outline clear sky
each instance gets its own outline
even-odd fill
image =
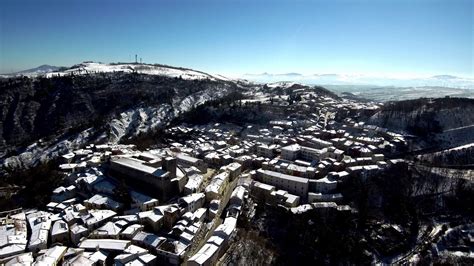
[[[0,0],[0,73],[22,70],[44,64],[69,66],[87,60],[107,62],[130,61],[137,53],[146,63],[160,63],[193,68],[205,71],[230,75],[267,72],[274,73],[298,72],[306,74],[319,73],[352,73],[426,75],[448,74],[469,77],[473,76],[473,0],[448,0],[444,1],[426,0],[390,0],[357,1],[341,0],[311,1],[199,0],[182,1],[108,0]]]

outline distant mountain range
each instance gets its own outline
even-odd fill
[[[372,100],[380,102],[405,100],[431,97],[429,98],[455,97],[474,98],[474,89],[467,89],[436,86],[415,86],[417,87],[408,86],[404,87],[390,86],[360,85],[324,85],[324,87],[339,94],[339,95],[354,98]]]
[[[33,68],[21,71],[11,73],[7,74],[3,74],[3,76],[16,76],[20,75],[31,76],[40,75],[52,72],[57,71],[63,67],[61,67],[48,65],[46,64]]]
[[[360,85],[383,86],[406,87],[424,87],[428,86],[433,87],[445,87],[461,89],[474,89],[474,78],[459,77],[451,75],[438,75],[422,78],[407,78],[389,77],[360,75],[346,75],[330,73],[326,74],[314,74],[306,75],[299,73],[288,73],[274,74],[265,72],[261,74],[244,74],[241,78],[256,82],[269,83],[283,81],[296,82],[311,85]]]
[[[458,77],[450,75],[436,75],[431,78],[440,79],[445,79],[443,80],[450,79],[448,80],[453,79],[460,79],[460,77]]]
[[[294,82],[310,85],[356,85],[379,86],[408,87],[440,87],[460,89],[474,89],[474,78],[468,77],[461,77],[445,74],[435,75],[430,77],[420,78],[407,78],[360,75],[328,73],[316,74],[304,74],[295,72],[281,73],[274,73],[264,72],[258,74],[248,73],[241,76],[240,78],[255,82],[264,83],[272,83],[281,81]],[[69,69],[65,67],[54,66],[45,64],[34,68],[7,74],[0,75],[2,77],[6,77],[19,76],[23,75],[32,77],[52,73],[64,73],[73,72],[75,73],[86,70],[87,72],[92,71],[106,72],[113,71],[129,71],[133,69],[149,74],[169,74],[168,72],[174,72],[174,76],[191,74],[191,79],[203,73],[177,73],[181,71],[188,72],[193,70],[159,65],[133,64],[112,64],[90,63],[89,62],[73,66]],[[213,78],[226,79],[225,77],[217,75],[209,75]]]

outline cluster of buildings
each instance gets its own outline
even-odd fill
[[[225,246],[230,240],[230,236],[236,228],[236,215],[243,204],[244,194],[239,192],[237,197],[233,192],[241,172],[241,165],[235,161],[216,169],[208,169],[207,163],[203,160],[181,151],[171,144],[168,149],[152,150],[144,152],[136,150],[133,145],[113,145],[105,144],[88,146],[61,156],[61,163],[58,168],[64,173],[64,183],[52,191],[51,200],[42,210],[27,210],[19,209],[1,213],[0,238],[0,263],[8,265],[17,263],[52,265],[114,264],[119,265],[179,265],[194,254],[190,252],[206,241],[208,236],[221,253],[225,251]],[[218,226],[211,233],[209,225],[217,222],[230,200],[233,204],[232,215],[228,219],[235,219],[233,227]],[[240,185],[238,191],[243,189]]]
[[[303,89],[296,91],[301,99],[297,106],[285,104],[286,99],[272,95],[271,108],[280,113],[290,110],[288,117],[261,124],[238,125],[214,123],[196,126],[182,125],[166,129],[168,135],[186,135],[193,136],[182,142],[170,142],[166,148],[137,151],[133,145],[104,144],[87,146],[63,155],[58,169],[64,173],[64,183],[52,192],[51,201],[43,210],[18,210],[1,214],[0,235],[0,264],[22,263],[79,265],[86,264],[149,265],[165,264],[214,265],[229,247],[237,229],[237,221],[248,196],[259,204],[283,207],[295,215],[309,211],[322,214],[333,211],[350,214],[351,207],[345,204],[339,185],[352,177],[366,179],[382,173],[394,165],[405,162],[401,160],[389,160],[386,156],[394,154],[406,144],[402,136],[350,119],[336,119],[336,112],[350,112],[355,109],[369,109],[375,106],[325,97]],[[243,175],[250,178],[250,182],[241,182]]]

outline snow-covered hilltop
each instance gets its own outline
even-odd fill
[[[45,64],[37,67],[21,71],[8,74],[1,74],[0,77],[8,78],[10,77],[21,76],[34,77],[44,75],[52,72],[59,71],[63,67],[53,66]]]
[[[60,67],[47,65],[43,65],[38,67],[8,74],[1,74],[0,77],[7,78],[26,76],[32,78],[42,76],[49,78],[53,77],[69,75],[82,75],[98,73],[112,73],[116,72],[121,73],[135,73],[170,77],[175,78],[180,78],[188,80],[196,80],[207,79],[217,81],[230,81],[231,79],[218,74],[211,74],[191,69],[158,64],[126,63],[106,63],[86,61],[82,63],[74,65],[70,67]]]
[[[229,80],[221,75],[213,75],[190,69],[154,64],[154,65],[149,64],[127,63],[114,63],[106,64],[108,63],[85,62],[80,64],[75,65],[68,69],[63,71],[56,71],[47,73],[46,77],[69,75],[73,74],[78,75],[97,73],[124,72],[122,73],[134,73],[163,76],[186,79],[190,80],[195,79],[225,80]]]

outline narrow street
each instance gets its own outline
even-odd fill
[[[196,241],[192,248],[185,257],[184,262],[195,254],[208,240],[212,235],[217,227],[221,224],[223,220],[221,216],[227,205],[233,190],[234,190],[237,185],[239,181],[240,177],[238,177],[227,185],[221,199],[221,203],[218,212],[214,218],[211,222],[211,227],[206,233],[203,238],[195,240]]]

